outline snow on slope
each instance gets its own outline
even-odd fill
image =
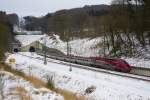
[[[126,60],[130,65],[138,67],[150,68],[150,44],[149,46],[147,38],[146,40],[146,46],[144,47],[140,44],[136,38],[134,36],[134,40],[135,48],[134,48],[137,53],[136,53],[134,57],[122,57],[122,59]]]
[[[69,45],[71,49],[71,54],[77,56],[98,56],[99,54],[99,48],[95,48],[95,46],[99,43],[101,43],[102,39],[103,38],[99,37],[97,38],[92,39],[88,38],[80,39],[73,40],[69,42]],[[57,49],[66,54],[67,54],[67,42],[62,41],[58,35],[54,35],[52,36],[47,36],[46,39],[46,46],[48,47]],[[42,44],[44,40],[40,40],[40,41]]]
[[[103,39],[102,37],[97,37],[99,38],[89,39],[91,38],[80,39],[76,39],[69,42],[69,43],[71,47],[71,54],[75,55],[76,56],[86,56],[84,57],[92,56],[96,56],[103,55],[103,51],[102,47],[97,47],[102,43]],[[23,45],[24,46],[29,44],[35,41],[41,41],[39,42],[44,43],[46,37],[46,46],[50,48],[54,48],[61,51],[62,52],[66,54],[67,54],[67,43],[61,40],[59,36],[57,35],[48,36],[46,35],[20,35],[16,36],[16,40],[17,38]],[[150,68],[150,60],[146,59],[143,58],[145,57],[139,58],[141,57],[137,58],[139,57],[135,58],[131,58],[123,57],[121,58],[124,59],[132,66],[143,67]],[[137,51],[139,51],[139,53],[144,53],[142,54],[146,57],[150,57],[150,46],[147,47],[148,52],[141,48],[142,47],[137,46]],[[136,40],[137,45],[139,44]],[[106,52],[108,52],[107,50]]]
[[[77,68],[73,68],[73,72],[69,72],[69,66],[57,64],[56,63],[48,62],[48,64],[47,65],[43,65],[43,61],[31,58],[26,57],[18,54],[13,54],[9,56],[6,62],[8,63],[8,59],[12,57],[13,57],[16,59],[17,63],[17,65],[13,67],[26,73],[26,74],[30,74],[30,73],[39,78],[45,80],[47,76],[52,76],[54,77],[55,85],[60,88],[69,90],[74,92],[78,94],[85,94],[85,90],[89,87],[93,86],[97,88],[96,89],[93,93],[89,94],[86,94],[86,95],[89,99],[90,100],[150,100],[150,83],[148,82],[138,80],[134,79],[131,79],[119,76],[101,73],[95,72]],[[22,53],[29,56],[31,56],[31,54],[27,53]],[[40,57],[39,56],[35,54],[34,56],[36,57]],[[51,60],[53,59],[48,59]],[[30,68],[30,72],[29,70]]]
[[[76,56],[85,56],[83,57],[96,56],[103,55],[103,48],[101,47],[97,47],[96,49],[96,45],[100,45],[102,43],[103,39],[103,37],[100,37],[92,39],[87,38],[83,39],[78,39],[70,41],[69,43],[71,47],[71,54],[75,55]],[[46,38],[47,44],[45,45],[51,48],[54,48],[59,50],[66,54],[67,54],[67,43],[62,41],[62,39],[61,41],[58,35],[54,35],[52,36],[47,36]],[[144,59],[144,57],[140,58],[141,57],[134,58],[122,57],[122,59],[125,59],[131,66],[142,67],[150,68],[150,60],[148,59]],[[150,57],[150,46],[147,46],[147,50],[149,50],[148,52],[143,49],[139,46],[137,46],[137,51],[139,51],[139,53],[144,53],[141,55],[144,55],[146,57]],[[45,40],[40,40],[40,42],[42,42]],[[108,54],[109,51],[104,51],[107,52],[106,54]],[[137,41],[135,42],[138,44],[140,44]]]
[[[67,42],[62,41],[59,37],[58,35],[54,35],[50,36],[46,35],[16,35],[15,39],[19,40],[23,47],[24,46],[28,45],[36,41],[39,41],[44,44],[45,39],[46,37],[46,46],[50,48],[54,48],[59,50],[64,53],[67,54]],[[102,38],[100,37],[92,39],[89,38],[81,39],[79,39],[73,40],[69,42],[69,44],[71,47],[71,53],[72,55],[81,56],[98,56],[99,54],[99,48],[94,47],[97,45],[97,44],[102,42]]]
[[[0,83],[4,82],[4,86],[2,87],[0,91],[2,91],[3,89],[4,94],[3,92],[4,97],[3,100],[25,100],[29,100],[29,97],[32,100],[64,100],[63,97],[58,94],[55,93],[51,91],[46,89],[47,88],[38,88],[38,89],[33,86],[32,84],[27,81],[23,80],[22,78],[18,77],[11,73],[4,71],[0,71],[1,79],[2,79]],[[24,98],[24,99],[20,99],[23,98],[19,96],[24,96]],[[20,89],[20,91],[17,91],[17,89]],[[2,100],[1,98],[1,94],[0,96],[0,100]],[[3,85],[1,84],[0,84],[1,86]],[[27,98],[25,99],[25,96]]]
[[[29,45],[30,44],[41,39],[43,37],[45,37],[45,35],[16,35],[15,39],[19,41],[22,45],[23,46]]]

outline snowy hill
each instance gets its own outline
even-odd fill
[[[71,41],[69,41],[69,45],[71,49],[71,54],[77,56],[82,56],[86,57],[93,56],[103,56],[103,37],[96,37],[98,38],[93,38],[75,39]],[[35,41],[39,41],[40,43],[44,44],[45,40],[46,41],[46,45],[47,47],[56,49],[64,53],[65,54],[67,54],[67,42],[62,41],[58,35],[50,35],[52,36],[44,35],[20,35],[16,36],[16,39],[20,41],[23,45],[27,45]],[[135,41],[135,45],[137,45],[135,49],[137,52],[138,50],[138,54],[135,55],[135,57],[130,57],[122,56],[122,59],[125,59],[130,65],[140,67],[145,67],[150,68],[150,59],[149,61],[150,53],[150,46],[148,45],[147,44],[146,49],[139,45],[137,41]],[[110,53],[108,52],[110,51],[106,51],[106,54]]]
[[[69,41],[69,45],[71,49],[71,54],[77,56],[98,56],[99,54],[99,49],[101,48],[95,47],[99,45],[98,44],[102,43],[102,38],[100,37],[92,39],[88,38],[80,39],[75,39],[71,41]],[[53,35],[51,36],[46,36],[46,46],[50,48],[54,48],[59,50],[64,53],[67,54],[67,42],[62,41],[58,35]],[[39,41],[42,43],[43,43],[44,39],[43,41],[44,37],[43,39]]]
[[[99,45],[102,45],[102,37],[97,37],[99,38],[95,38],[91,39],[89,38],[79,39],[75,39],[71,41],[69,41],[69,45],[71,49],[71,54],[77,56],[87,56],[85,57],[94,56],[99,56],[100,50],[102,51],[102,48],[99,47]],[[45,35],[16,35],[16,37],[15,37],[22,45],[23,46],[29,45],[30,44],[36,41],[40,41],[43,45],[45,41],[46,38],[46,45],[47,47],[56,49],[64,53],[65,54],[67,54],[67,42],[62,41],[59,37],[58,35],[53,35],[49,36]],[[102,53],[101,54],[102,56]]]

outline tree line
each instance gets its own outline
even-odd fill
[[[16,14],[9,14],[9,15],[5,13],[7,12],[0,11],[0,60],[2,60],[4,56],[4,53],[8,51],[11,51],[11,44],[14,39],[13,34],[13,25],[18,23],[18,18]]]
[[[100,35],[100,30],[101,32],[99,25],[100,27],[100,16],[102,16],[108,14],[109,12],[110,7],[107,5],[95,5],[91,6],[85,6],[82,8],[76,8],[68,10],[61,10],[54,13],[49,13],[46,15],[42,17],[40,17],[28,16],[24,17],[25,21],[25,25],[24,28],[28,30],[41,30],[46,33],[54,33],[60,35],[61,39],[66,40],[66,37],[81,37],[79,38],[86,37],[95,37],[99,35]]]
[[[109,14],[105,16],[102,16],[101,21],[102,19],[102,25],[104,36],[104,43],[107,49],[110,50],[111,48],[111,54],[112,52],[115,56],[118,55],[118,56],[124,54],[124,55],[133,56],[135,51],[135,47],[138,45],[134,42],[137,40],[140,46],[141,45],[144,49],[146,45],[150,45],[150,0],[113,0],[111,6],[111,10]]]

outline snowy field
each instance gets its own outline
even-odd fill
[[[150,100],[150,82],[143,81],[134,79],[131,79],[119,76],[102,73],[95,72],[87,70],[77,68],[73,68],[72,72],[69,71],[69,66],[65,65],[62,65],[50,62],[46,65],[43,64],[43,61],[39,60],[33,58],[33,59],[17,54],[10,54],[6,61],[7,64],[10,58],[15,58],[16,60],[16,65],[12,65],[12,67],[21,71],[22,71],[28,75],[32,74],[32,75],[45,81],[46,81],[46,77],[53,77],[54,79],[55,86],[59,88],[68,90],[73,92],[77,94],[84,95],[88,97],[88,100]],[[92,93],[88,93],[86,92],[87,88],[91,88],[89,87],[94,87],[94,89]],[[22,53],[29,56],[30,56],[32,55],[30,53]],[[35,54],[31,56],[36,57],[41,57]]]
[[[71,54],[75,55],[76,56],[83,56],[87,57],[92,56],[98,56],[103,54],[103,50],[101,46],[102,46],[102,41],[103,41],[102,37],[97,37],[99,38],[89,39],[91,38],[80,39],[76,39],[69,42],[69,44],[71,48]],[[57,35],[48,36],[46,35],[20,35],[16,36],[16,39],[20,41],[21,42],[23,46],[29,45],[31,43],[35,41],[39,41],[43,44],[46,39],[46,46],[52,48],[54,48],[64,53],[65,54],[67,54],[67,43],[61,40],[59,36]],[[131,66],[142,67],[150,68],[150,60],[149,60],[142,58],[131,58],[121,57],[124,59],[128,62]],[[143,50],[143,49],[139,47],[140,48],[137,48],[140,53],[143,53],[144,56],[150,57],[150,47],[147,47],[148,51],[148,52]],[[106,52],[108,52],[107,50]]]
[[[35,88],[30,82],[26,81],[20,77],[14,75],[14,74],[4,71],[0,71],[0,92],[3,96],[2,98],[0,94],[0,100],[64,100],[63,97],[58,94],[55,93],[45,88]]]

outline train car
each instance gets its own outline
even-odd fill
[[[108,65],[112,65],[114,69],[114,70],[128,73],[131,71],[131,67],[125,60],[121,59],[114,59],[110,58],[96,57],[90,57],[90,59],[93,59],[97,61],[101,61],[101,63],[108,64]]]
[[[131,71],[131,67],[127,62],[122,59],[114,59],[99,57],[86,57],[70,56],[65,56],[61,57],[60,55],[60,57],[56,56],[50,56],[50,58],[54,59],[68,62],[82,65],[91,66],[98,68],[106,69],[111,70],[115,70],[117,71],[129,73]]]

